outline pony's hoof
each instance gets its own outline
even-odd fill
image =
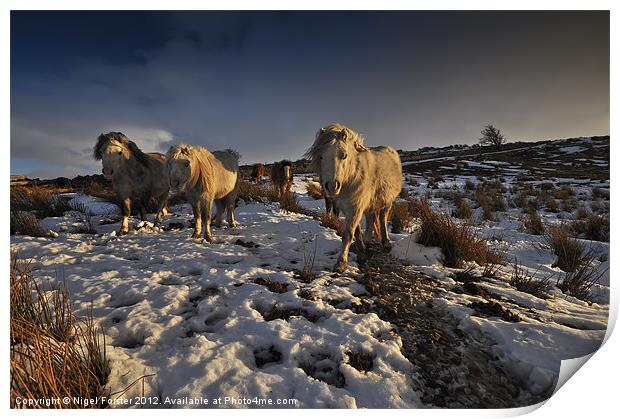
[[[204,239],[206,243],[211,244],[213,243],[213,241],[212,237],[208,236],[206,236],[205,239]]]
[[[334,267],[333,271],[337,273],[343,273],[346,271],[347,267],[347,262],[345,261],[339,260]]]
[[[129,229],[127,228],[128,229],[123,229],[119,230],[118,235],[127,235],[129,233]]]
[[[201,235],[199,234],[194,233],[191,237],[192,239],[199,240],[201,239]]]

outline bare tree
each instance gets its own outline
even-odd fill
[[[480,145],[491,145],[495,147],[498,151],[504,143],[505,145],[506,139],[501,133],[500,129],[496,128],[492,125],[488,123],[481,132],[482,137],[479,140]]]

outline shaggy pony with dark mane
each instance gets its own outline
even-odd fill
[[[157,213],[154,222],[159,223],[165,215],[169,189],[169,182],[165,165],[165,156],[160,153],[144,153],[137,145],[121,132],[111,132],[100,135],[93,150],[93,157],[97,160],[102,160],[104,177],[112,182],[112,186],[122,204],[122,212],[123,218],[119,234],[126,234],[128,230],[128,219],[131,213],[132,205],[135,205],[140,212],[142,220],[146,220],[146,209],[149,201],[154,198],[157,203]]]

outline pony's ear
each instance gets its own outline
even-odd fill
[[[343,140],[346,140],[347,136],[347,133],[345,128],[344,128],[340,131],[339,136],[339,138]]]
[[[183,148],[182,146],[181,153],[188,156],[190,155],[190,151],[188,146],[184,146]]]
[[[369,150],[365,147],[360,139],[356,139],[354,142],[354,146],[357,151],[360,152],[368,151]]]

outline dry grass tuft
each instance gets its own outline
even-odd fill
[[[585,239],[604,242],[609,242],[610,232],[610,221],[608,215],[600,215],[588,212],[582,219],[573,222],[572,227],[576,234],[585,238]]]
[[[453,216],[462,219],[468,220],[472,218],[473,213],[471,208],[465,199],[461,198],[455,202],[455,209],[453,212]]]
[[[252,202],[252,201],[265,203],[266,202],[278,202],[278,195],[276,190],[269,185],[251,183],[241,179],[239,186],[239,198],[247,202]]]
[[[319,237],[315,236],[314,241],[314,247],[312,252],[306,250],[306,242],[302,239],[303,255],[303,267],[299,274],[301,281],[307,283],[311,282],[317,277],[313,270],[316,257],[318,242],[318,238]]]
[[[332,213],[322,213],[318,218],[321,226],[335,230],[338,235],[342,237],[344,229],[344,225],[340,218]]]
[[[66,285],[54,291],[44,292],[31,275],[31,266],[12,253],[11,258],[10,285],[10,334],[11,354],[10,361],[11,383],[11,407],[21,407],[17,403],[18,398],[25,399],[61,399],[67,395],[70,399],[69,403],[49,406],[42,405],[37,407],[73,408],[88,407],[103,407],[103,402],[86,406],[73,400],[75,398],[94,398],[108,395],[105,385],[110,370],[106,356],[104,339],[93,323],[92,312],[85,320],[76,320]]]
[[[532,274],[526,268],[519,264],[517,259],[515,258],[512,275],[509,283],[519,291],[525,292],[540,298],[545,299],[549,298],[549,293],[551,286],[549,281],[551,276],[545,278],[541,280],[534,279],[536,272]]]
[[[391,232],[395,234],[403,233],[403,231],[411,226],[413,220],[413,216],[409,210],[409,204],[406,202],[395,202],[392,207],[390,219],[391,225]]]
[[[583,257],[581,263],[575,271],[566,273],[562,281],[558,280],[557,287],[566,294],[585,301],[589,301],[591,288],[599,281],[606,272],[606,270],[600,271],[594,266],[596,258],[590,253]]]
[[[70,197],[61,196],[52,189],[35,186],[33,187],[15,187],[11,188],[10,201],[12,211],[24,211],[33,212],[39,218],[63,216],[65,212],[71,209],[69,205]]]
[[[34,237],[49,237],[49,234],[41,228],[39,222],[34,214],[17,211],[12,211],[10,215],[10,235],[19,234]]]
[[[564,225],[558,225],[549,228],[546,234],[546,238],[549,245],[557,257],[556,262],[551,266],[557,267],[566,272],[574,272],[581,266],[584,260],[585,247],[579,240],[569,236],[568,232],[569,228]]]
[[[527,217],[524,222],[525,226],[530,233],[536,235],[543,235],[545,231],[545,226],[537,210],[533,207],[529,207],[527,211]]]
[[[455,268],[461,267],[464,261],[474,261],[482,265],[492,260],[497,261],[501,260],[501,255],[494,252],[489,249],[485,241],[476,235],[469,224],[458,224],[452,218],[446,214],[434,212],[428,202],[422,201],[419,207],[419,212],[421,220],[421,230],[418,242],[423,245],[440,247],[444,256],[444,265]]]
[[[313,182],[307,182],[306,185],[306,190],[309,196],[310,196],[314,199],[322,199],[323,197],[322,189],[317,183]]]
[[[289,191],[281,195],[279,199],[280,209],[285,211],[298,213],[301,212],[302,208],[298,201],[296,193]]]

